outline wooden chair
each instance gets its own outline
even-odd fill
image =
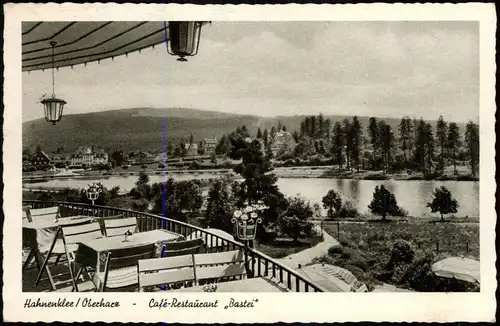
[[[135,234],[138,230],[137,219],[134,217],[127,218],[119,217],[111,219],[107,218],[103,219],[105,236],[115,236],[124,235],[128,231]]]
[[[215,253],[198,254],[194,256],[195,267],[197,280],[197,283],[211,281],[218,282],[222,280],[231,280],[237,278],[242,278],[246,276],[245,259],[243,250],[236,250],[232,251]]]
[[[174,270],[185,267],[185,259],[190,259],[191,263],[190,265],[194,272],[194,266],[193,262],[195,253],[198,254],[203,244],[203,239],[201,238],[196,239],[186,240],[166,243],[159,254],[162,258],[156,262],[158,265],[153,264],[152,266],[145,265],[143,273],[162,272],[161,274],[170,269]],[[190,281],[195,281],[195,278],[190,276],[191,272],[184,271],[177,274],[168,275],[168,280],[157,284],[150,284],[152,282],[156,281],[156,278],[149,279],[153,276],[147,276],[144,284],[149,284],[143,286],[142,288],[162,285],[169,286],[173,284],[181,284]],[[154,266],[161,267],[164,259],[167,259],[166,265],[162,268],[154,269]],[[186,276],[182,273],[187,272]],[[178,259],[173,259],[177,257],[181,257]],[[173,261],[169,262],[170,258]],[[181,264],[178,266],[175,264]]]
[[[162,249],[160,256],[163,257],[170,257],[186,255],[194,254],[198,254],[203,244],[203,238],[197,238],[199,239],[183,240],[184,241],[167,242]]]
[[[51,220],[57,219],[61,217],[60,208],[59,206],[54,206],[52,207],[36,209],[30,209],[26,210],[26,218],[27,218],[29,222],[33,222],[33,220],[47,219],[53,219]]]
[[[243,252],[238,250],[229,252],[200,254],[192,254],[145,260],[138,261],[139,284],[139,288],[141,292],[152,289],[157,288],[161,285],[167,285],[190,282],[190,281],[197,285],[202,281],[213,280],[217,282],[223,279],[232,279],[238,277],[243,277],[246,275]]]
[[[187,254],[189,255],[176,256],[164,258],[160,258],[143,260],[139,260],[137,265],[139,280],[139,291],[142,292],[163,286],[168,286],[172,284],[184,283],[189,281],[196,282],[196,277],[194,265],[194,254]]]
[[[101,238],[103,236],[98,222],[86,222],[78,225],[59,227],[52,243],[46,254],[43,264],[36,281],[35,287],[39,282],[44,270],[47,266],[48,261],[52,255],[57,255],[56,264],[60,256],[65,255],[68,263],[69,271],[73,284],[74,290],[79,291],[75,280],[78,278],[81,270],[76,277],[72,265],[74,261],[74,253],[78,248],[78,244],[84,240]],[[58,284],[53,281],[50,271],[47,269],[49,279],[54,290]],[[58,240],[61,235],[62,237],[62,241]]]
[[[96,272],[93,280],[97,291],[104,292],[108,289],[114,289],[126,287],[133,285],[138,284],[138,268],[137,270],[138,261],[146,259],[149,260],[155,257],[155,244],[147,244],[149,245],[144,245],[120,249],[111,250],[108,253],[105,264],[104,273],[100,274]]]

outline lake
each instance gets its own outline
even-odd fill
[[[352,200],[360,213],[369,213],[368,205],[372,199],[375,186],[383,184],[394,194],[399,205],[408,211],[410,216],[436,216],[426,207],[426,203],[432,195],[433,190],[439,186],[445,185],[460,204],[456,216],[464,216],[475,217],[479,216],[479,182],[459,181],[422,181],[386,180],[382,181],[368,180],[336,179],[306,178],[279,178],[277,183],[281,191],[287,196],[292,196],[299,194],[308,201],[321,203],[322,197],[331,189],[338,191],[344,198]],[[106,178],[96,179],[55,179],[44,182],[28,184],[30,188],[61,187],[84,188],[91,182],[101,182],[107,189],[118,185],[122,191],[129,191],[134,185],[139,176],[111,176]],[[186,180],[196,178],[214,178],[214,175],[199,175],[175,175],[174,180]],[[165,182],[168,177],[160,175],[149,175],[150,182]]]

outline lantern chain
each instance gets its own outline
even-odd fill
[[[57,43],[55,41],[51,41],[50,44],[52,47],[52,85],[53,90],[52,97],[55,98],[55,76],[54,69],[55,65],[54,56],[54,48]]]

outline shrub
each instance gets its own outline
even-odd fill
[[[409,242],[402,240],[397,240],[393,245],[391,252],[390,264],[393,265],[400,263],[410,263],[413,261],[415,254],[413,249]]]
[[[339,212],[339,215],[343,217],[357,217],[360,215],[356,208],[355,203],[351,200],[346,200],[343,204]]]

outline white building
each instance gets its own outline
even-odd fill
[[[105,150],[95,150],[94,148],[90,148],[80,148],[72,155],[70,159],[72,165],[76,166],[85,164],[86,165],[104,164],[108,163],[108,154],[103,151]]]

